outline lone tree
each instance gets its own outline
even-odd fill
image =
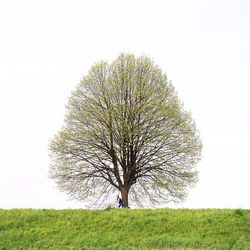
[[[130,54],[122,54],[110,64],[102,61],[94,65],[90,70],[87,75],[82,78],[76,89],[72,94],[66,107],[67,111],[64,127],[58,133],[50,143],[51,158],[50,177],[56,181],[60,189],[72,197],[81,200],[89,199],[96,202],[90,204],[99,204],[106,201],[120,191],[126,208],[129,204],[129,199],[139,205],[149,201],[153,204],[160,202],[179,201],[185,197],[187,188],[197,181],[197,172],[195,167],[200,157],[202,146],[200,138],[190,114],[184,110],[171,83],[167,77],[151,59],[145,56],[137,57]]]

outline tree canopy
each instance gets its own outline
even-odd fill
[[[200,158],[202,146],[200,137],[190,113],[185,111],[171,82],[156,64],[147,56],[136,57],[131,54],[120,54],[117,59],[110,63],[103,61],[96,63],[82,79],[69,98],[64,126],[50,143],[51,158],[50,177],[54,179],[61,190],[65,192],[73,198],[84,201],[95,206],[106,203],[120,192],[126,207],[129,201],[140,206],[151,204],[163,203],[171,201],[180,201],[184,199],[187,193],[187,189],[197,181],[197,175],[196,166]]]

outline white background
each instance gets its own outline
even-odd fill
[[[250,100],[249,95],[250,67],[250,2],[246,0],[153,0],[115,1],[38,0],[34,1],[0,0],[0,208],[71,208],[82,207],[81,203],[68,200],[66,196],[59,192],[52,180],[48,179],[49,156],[48,147],[49,140],[62,127],[67,99],[81,78],[94,63],[102,59],[110,61],[116,58],[120,52],[131,52],[138,56],[144,54],[152,57],[172,81],[185,108],[191,111],[203,140],[203,157],[198,166],[200,182],[189,192],[188,199],[177,207],[200,208],[250,208],[250,169],[249,165],[250,151]]]

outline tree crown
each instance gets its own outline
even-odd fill
[[[122,54],[110,64],[104,61],[95,64],[81,80],[69,99],[64,127],[51,142],[50,146],[52,162],[50,170],[51,177],[55,179],[62,191],[66,191],[71,197],[89,202],[94,198],[102,203],[109,197],[115,196],[118,189],[122,194],[123,198],[128,200],[128,193],[131,201],[140,205],[145,204],[146,200],[153,204],[173,200],[178,201],[185,197],[187,187],[197,182],[197,173],[195,167],[200,157],[202,144],[190,113],[185,111],[179,100],[172,84],[158,66],[149,58],[145,56],[137,57],[131,54]]]

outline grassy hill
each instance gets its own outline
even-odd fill
[[[180,249],[240,249],[245,250],[250,249],[250,210],[226,210],[206,209],[202,210],[172,209],[141,210],[125,209],[87,210],[40,210],[24,209],[0,210],[0,249],[93,249]]]

